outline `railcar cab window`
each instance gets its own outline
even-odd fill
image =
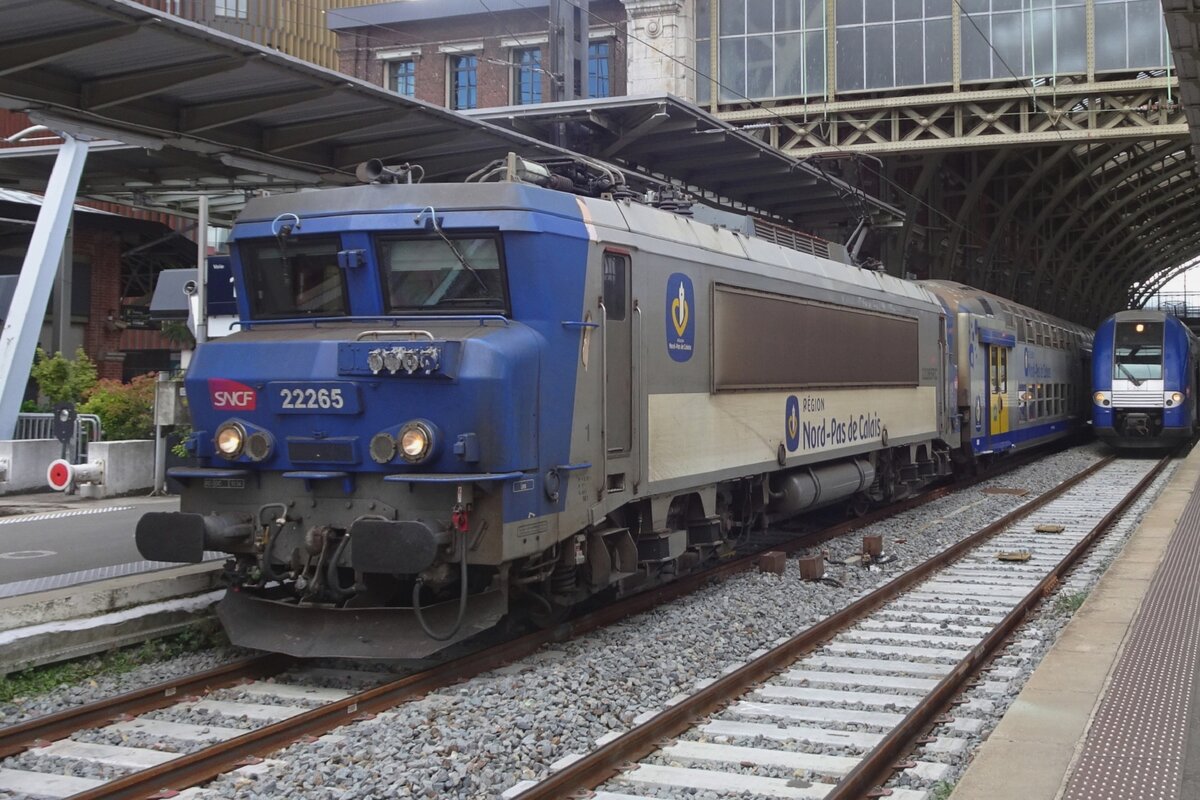
[[[497,236],[491,235],[460,235],[448,234],[444,237],[380,239],[380,263],[388,309],[392,313],[477,313],[507,314],[506,279]]]
[[[1162,322],[1117,322],[1115,335],[1113,379],[1131,381],[1136,385],[1145,380],[1158,380],[1162,378],[1164,326]]]
[[[256,319],[346,315],[348,306],[343,274],[338,265],[337,254],[341,244],[337,237],[300,237],[244,242],[239,249],[248,289],[251,316]]]

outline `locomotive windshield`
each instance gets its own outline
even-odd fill
[[[1145,380],[1157,380],[1162,378],[1162,370],[1164,327],[1162,322],[1117,322],[1116,327],[1114,349],[1113,379],[1131,381],[1136,385]]]
[[[386,238],[379,241],[380,265],[389,312],[422,312],[435,311],[458,314],[468,312],[504,313],[506,309],[505,283],[498,238],[490,235],[462,236],[448,235],[428,238]]]
[[[274,239],[244,242],[239,248],[246,281],[252,318],[279,318],[346,315],[347,305],[343,274],[338,265],[339,238],[334,237]]]

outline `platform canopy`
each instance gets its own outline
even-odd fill
[[[230,194],[230,201],[212,205],[215,216],[234,213],[244,192],[261,189],[279,190],[352,183],[354,166],[369,158],[421,164],[428,180],[457,180],[511,151],[530,158],[560,157],[571,153],[512,129],[443,109],[126,0],[8,0],[0,5],[0,106],[28,112],[34,120],[56,130],[103,140],[90,152],[79,194],[172,209],[196,193]],[[643,148],[650,140],[627,131],[602,148],[607,159],[637,165],[631,172],[649,186],[655,176],[690,186],[716,203],[790,220],[840,207],[843,219],[896,216],[897,210],[804,163],[778,153],[696,109],[670,97],[635,103],[628,112],[619,112],[620,98],[613,98],[599,115],[630,127],[649,112],[644,129],[657,128],[661,113],[673,122],[659,133],[682,124],[692,133],[677,136],[671,152],[650,153]],[[0,149],[0,185],[39,191],[49,170],[55,147]],[[622,142],[641,147],[634,156],[622,157]],[[692,150],[696,158],[682,163],[677,157],[680,150]],[[760,191],[767,180],[779,193]],[[714,157],[722,148],[730,148],[726,158]],[[707,163],[712,171],[697,171],[695,165]]]
[[[877,223],[903,220],[903,212],[863,193],[860,189],[831,174],[832,162],[797,158],[687,102],[669,95],[600,98],[471,110],[466,114],[548,142],[561,133],[570,149],[617,164],[629,170],[680,183],[695,194],[715,200],[735,196],[739,201],[807,226],[866,216]]]

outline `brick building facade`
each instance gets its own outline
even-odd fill
[[[497,107],[548,101],[552,98],[551,73],[547,60],[550,22],[549,4],[531,5],[491,1],[486,11],[479,3],[457,3],[450,1],[435,3],[393,2],[329,13],[330,25],[338,35],[339,69],[348,74],[435,105],[460,110]],[[620,96],[626,94],[626,9],[620,0],[594,0],[590,2],[588,64],[580,66],[580,78],[588,81],[588,96]]]
[[[165,339],[153,326],[129,317],[130,306],[145,300],[145,280],[130,280],[129,251],[140,252],[141,270],[148,273],[159,267],[193,267],[195,250],[172,240],[157,248],[158,266],[146,266],[155,259],[154,241],[169,239],[172,230],[193,238],[195,225],[172,214],[106,203],[92,203],[82,196],[77,203],[99,209],[119,217],[76,213],[73,245],[72,318],[68,336],[59,348],[69,357],[80,345],[96,363],[100,377],[120,379],[171,366],[178,358],[180,346]],[[371,0],[137,0],[143,4],[330,68],[336,67],[336,35],[323,23],[327,10],[361,5]],[[0,224],[0,276],[18,274],[31,226],[19,224]],[[40,132],[23,142],[6,143],[2,140],[32,125],[27,115],[0,109],[0,148],[54,143],[58,140]],[[6,205],[13,220],[33,220],[37,206]],[[46,324],[39,342],[49,350],[51,325]],[[0,174],[0,190],[7,186]]]

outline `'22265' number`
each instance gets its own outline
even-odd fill
[[[265,395],[269,400],[272,411],[276,413],[293,414],[321,413],[334,414],[357,414],[360,410],[360,400],[357,387],[351,382],[273,382],[267,384]]]
[[[322,389],[280,388],[279,393],[282,409],[291,410],[309,409],[324,410],[339,410],[345,407],[345,399],[341,388]]]

